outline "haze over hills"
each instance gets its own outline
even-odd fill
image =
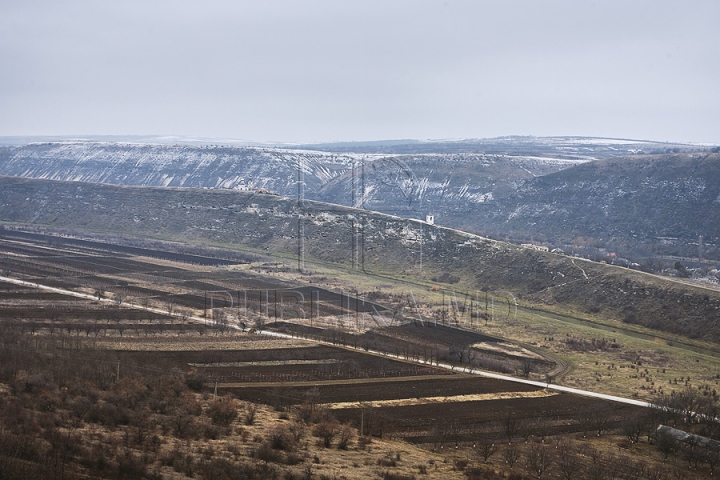
[[[718,257],[717,184],[717,155],[691,153],[697,146],[626,140],[568,137],[505,137],[496,139],[444,141],[411,141],[407,140],[306,145],[301,148],[262,147],[185,144],[129,143],[72,141],[0,147],[0,175],[130,185],[265,190],[286,196],[306,198],[420,219],[432,213],[440,224],[498,238],[539,242],[563,248],[572,245],[606,249],[642,262],[659,255]]]

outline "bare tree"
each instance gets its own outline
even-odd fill
[[[521,372],[523,377],[528,378],[530,375],[532,371],[532,361],[529,359],[524,359],[521,364]]]
[[[338,448],[342,450],[347,449],[348,445],[355,435],[354,430],[349,424],[343,424],[340,428],[338,435]]]
[[[707,449],[705,449],[703,453],[703,460],[708,466],[711,475],[714,475],[714,471],[720,462],[720,452],[715,451]]]
[[[642,429],[645,423],[646,423],[645,419],[640,416],[635,416],[624,420],[622,428],[623,433],[629,441],[633,444],[638,443],[640,437],[642,433]]]
[[[538,444],[533,444],[526,454],[525,461],[525,466],[529,473],[530,473],[539,479],[547,472],[551,464],[549,452],[545,446]]]
[[[504,423],[503,423],[505,435],[509,443],[511,443],[513,438],[517,435],[520,429],[520,420],[515,416],[509,413],[505,418]]]
[[[557,466],[565,480],[571,480],[582,477],[582,463],[572,442],[568,438],[564,438],[557,444]]]
[[[591,464],[585,473],[588,480],[605,480],[609,478],[605,464],[605,457],[602,452],[593,447],[589,447],[586,454],[591,459]]]
[[[601,436],[603,432],[605,432],[610,424],[611,419],[612,409],[608,402],[598,401],[593,404],[590,408],[586,420],[597,434],[597,436]]]
[[[455,360],[459,363],[464,363],[466,358],[466,354],[470,346],[469,344],[461,344],[453,342],[449,347],[448,351],[448,355],[450,358],[450,360]]]
[[[170,294],[166,301],[166,307],[168,314],[172,314],[174,310],[175,304],[174,294]]]
[[[508,466],[512,469],[515,464],[519,458],[520,454],[516,444],[510,442],[503,450],[503,458]]]
[[[333,439],[340,433],[340,425],[336,422],[328,421],[324,421],[315,425],[312,430],[312,436],[318,437],[322,439],[324,448],[329,448],[331,444]]]
[[[678,446],[676,441],[671,434],[665,431],[660,431],[655,434],[656,445],[662,456],[664,461],[666,461],[669,455],[673,453],[677,450]]]
[[[493,440],[485,439],[476,443],[477,447],[477,452],[479,456],[483,459],[483,463],[487,463],[490,457],[494,455],[497,451],[497,445]]]
[[[547,438],[550,434],[552,430],[552,425],[550,419],[545,412],[541,412],[541,416],[540,416],[535,420],[534,424],[537,434],[540,439],[543,444]]]

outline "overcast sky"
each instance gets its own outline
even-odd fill
[[[481,138],[508,135],[583,135],[655,140],[720,143],[720,0],[581,1],[385,0],[342,1],[124,0],[120,1],[74,0],[0,0],[0,135],[168,135],[292,142],[398,139]]]

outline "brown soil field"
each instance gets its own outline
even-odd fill
[[[330,346],[314,346],[303,348],[268,348],[253,350],[225,350],[175,351],[122,353],[122,356],[147,363],[167,365],[186,370],[192,369],[211,382],[231,383],[244,382],[288,382],[330,380],[358,378],[391,377],[426,375],[448,375],[452,372],[434,367],[420,365],[376,355],[371,355]],[[287,364],[264,365],[263,362],[282,361]],[[242,362],[246,365],[228,365],[236,362]],[[316,363],[306,363],[315,359]]]
[[[89,288],[125,298],[135,298],[165,305],[169,303],[198,312],[213,308],[223,308],[241,317],[249,313],[267,312],[270,318],[300,318],[314,316],[336,315],[348,312],[367,313],[384,311],[387,307],[341,292],[335,292],[316,286],[298,286],[280,279],[245,270],[231,270],[209,271],[207,267],[192,265],[183,268],[155,258],[133,257],[127,254],[114,252],[111,245],[107,245],[107,251],[82,246],[42,245],[32,244],[30,239],[7,239],[0,231],[0,270],[12,271],[29,279],[41,279],[45,285],[68,289]],[[93,241],[93,245],[103,245]]]
[[[298,404],[307,401],[306,394],[312,390],[318,403],[361,402],[371,402],[375,400],[386,400],[474,394],[484,394],[508,392],[528,392],[541,390],[539,387],[480,377],[467,374],[455,374],[451,375],[414,376],[395,378],[391,377],[368,379],[335,380],[316,382],[302,382],[300,386],[293,387],[291,383],[284,382],[252,383],[245,385],[239,383],[219,384],[219,388],[229,391],[241,399],[263,403],[270,403],[276,393],[271,390],[287,390],[288,404]]]
[[[477,432],[482,431],[484,435],[501,439],[504,434],[503,421],[509,417],[516,419],[526,431],[523,435],[557,435],[563,433],[592,433],[596,420],[589,412],[599,409],[607,412],[609,417],[607,428],[616,428],[632,414],[642,411],[641,407],[607,403],[570,394],[559,394],[550,396],[489,399],[480,401],[370,407],[371,414],[379,418],[381,426],[385,432],[394,432],[412,443],[455,442],[471,442],[477,438]],[[362,408],[335,409],[332,413],[342,420],[359,424]]]

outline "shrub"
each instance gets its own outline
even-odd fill
[[[228,426],[237,417],[238,413],[237,403],[234,399],[227,397],[216,400],[207,411],[207,413],[214,425]]]
[[[286,450],[288,451],[293,449],[295,445],[295,438],[286,425],[278,425],[269,433],[268,441],[271,447],[276,450]]]
[[[347,449],[349,442],[354,438],[355,434],[354,429],[347,424],[343,424],[340,428],[338,435],[338,448],[343,450]]]
[[[96,423],[108,426],[127,425],[130,421],[128,410],[110,403],[102,403],[91,407],[86,414],[86,418],[89,422]]]
[[[185,385],[192,390],[196,392],[202,391],[204,384],[205,378],[198,376],[190,376],[185,379]]]
[[[257,406],[251,403],[247,405],[245,412],[245,416],[244,418],[245,424],[249,426],[254,424],[256,412],[257,410]]]
[[[338,422],[325,421],[315,425],[312,430],[313,436],[323,439],[323,445],[325,448],[329,448],[331,444],[333,439],[337,436],[340,430]]]
[[[253,457],[267,462],[272,462],[276,463],[282,460],[282,455],[278,451],[273,449],[271,445],[267,442],[263,442],[255,451],[253,454]]]

